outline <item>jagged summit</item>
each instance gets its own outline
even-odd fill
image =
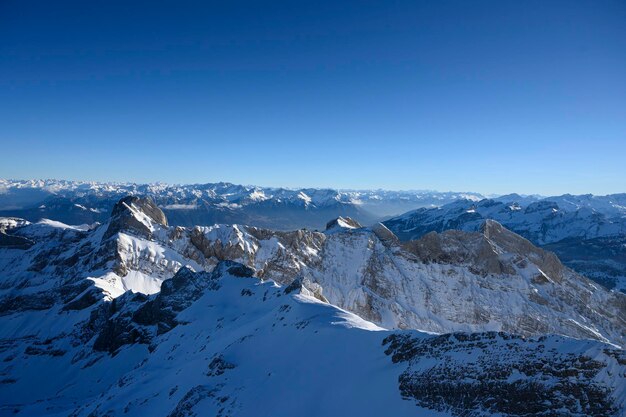
[[[326,225],[326,231],[330,231],[340,229],[356,229],[364,227],[360,223],[353,219],[349,217],[340,216],[330,221]]]
[[[496,221],[487,219],[480,227],[480,232],[488,239],[504,251],[521,257],[523,256],[528,258],[534,263],[545,273],[549,275],[556,281],[560,281],[564,274],[564,266],[555,254],[549,251],[544,250],[534,245],[528,240],[506,228]]]
[[[124,214],[122,213],[139,211],[148,216],[151,220],[164,226],[167,226],[167,218],[163,212],[150,197],[126,196],[119,201],[114,207],[111,216],[114,217]]]
[[[400,243],[398,237],[382,223],[378,223],[370,227],[372,231],[383,243],[389,246],[399,246]]]
[[[564,274],[564,267],[553,253],[540,249],[524,238],[510,231],[494,220],[486,220],[481,225],[478,232],[468,232],[453,230],[447,230],[441,233],[431,232],[419,239],[402,243],[409,252],[416,254],[422,261],[446,264],[464,264],[470,266],[472,270],[484,276],[506,274],[511,275],[516,273],[518,267],[526,268],[529,263],[535,265],[539,270],[538,274],[547,274],[552,280],[560,282]]]
[[[131,231],[141,236],[150,237],[155,229],[155,225],[159,225],[167,227],[168,223],[165,215],[161,209],[156,205],[152,199],[148,197],[126,196],[116,203],[112,211],[109,226],[103,237],[105,239],[123,230]]]

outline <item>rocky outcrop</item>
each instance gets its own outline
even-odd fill
[[[457,265],[466,265],[483,276],[490,274],[497,275],[510,275],[516,273],[515,265],[522,267],[529,263],[536,265],[543,273],[542,279],[551,280],[559,282],[563,279],[564,267],[554,254],[540,249],[524,238],[508,230],[498,223],[492,220],[487,220],[481,226],[479,232],[466,232],[454,230],[447,230],[441,233],[431,232],[417,240],[405,242],[402,245],[407,251],[416,255],[421,261]]]
[[[323,293],[323,289],[318,283],[312,282],[307,278],[302,277],[298,277],[290,284],[284,290],[285,294],[289,294],[293,293],[302,294],[306,295],[311,296],[323,302],[328,303],[328,300],[324,297]]]
[[[217,264],[212,272],[195,272],[186,267],[180,269],[171,279],[164,281],[159,293],[151,297],[147,297],[140,294],[126,294],[102,305],[94,312],[83,333],[87,334],[96,333],[94,349],[115,354],[122,346],[135,343],[150,344],[155,336],[167,333],[180,324],[177,315],[190,306],[207,291],[217,291],[221,288],[220,279],[224,277],[245,278],[250,278],[254,276],[254,270],[241,264],[230,261],[224,261]]]
[[[385,221],[384,224],[402,240],[416,240],[431,232],[443,232],[450,229],[477,232],[481,232],[485,221],[494,220],[536,245],[554,252],[567,266],[605,286],[626,292],[626,252],[622,243],[626,234],[624,194],[608,197],[567,195],[538,201],[513,195],[479,201],[460,200],[437,208],[422,208]]]
[[[416,255],[420,261],[427,263],[434,263],[454,265],[464,265],[470,268],[474,272],[483,276],[509,274],[514,274],[515,270],[500,259],[499,254],[483,234],[450,230],[442,233],[430,232],[419,240],[406,242],[402,245],[408,252]]]
[[[396,247],[400,245],[400,241],[394,233],[381,223],[377,223],[371,227],[372,232],[376,235],[376,237],[388,247]]]
[[[167,220],[162,210],[148,197],[127,196],[118,201],[113,208],[109,225],[102,239],[106,239],[121,231],[130,232],[146,238],[151,238],[155,224],[163,226],[167,226]]]
[[[87,293],[91,286],[91,282],[82,280],[74,284],[70,283],[62,286],[43,291],[27,294],[11,294],[0,297],[0,316],[27,311],[40,311],[47,310],[56,305],[61,305],[66,304],[65,308],[77,310],[84,308],[94,304],[94,302]]]
[[[486,220],[481,226],[479,230],[488,240],[494,243],[505,252],[529,259],[533,263],[538,266],[541,270],[553,280],[560,283],[563,278],[564,272],[564,267],[555,254],[551,252],[544,250],[534,245],[529,241],[521,236],[507,229],[497,222],[493,220]]]
[[[0,247],[12,249],[27,249],[33,246],[34,242],[27,238],[19,236],[10,235],[0,231]]]
[[[430,338],[413,338],[405,334],[389,335],[383,342],[387,347],[385,354],[391,355],[393,363],[406,363],[406,368],[399,378],[399,388],[403,398],[413,400],[419,406],[442,412],[448,412],[455,416],[472,417],[497,415],[512,416],[546,415],[583,417],[587,416],[610,417],[618,415],[619,405],[613,394],[614,387],[610,382],[613,377],[612,368],[618,365],[623,352],[617,349],[611,349],[593,358],[572,348],[572,343],[562,338],[560,347],[557,340],[548,341],[546,337],[535,339],[525,339],[507,334],[493,333],[451,334]],[[472,354],[471,362],[465,359]]]
[[[325,230],[328,231],[336,229],[356,229],[364,227],[360,223],[353,219],[349,217],[343,217],[341,216],[328,222],[326,226]]]

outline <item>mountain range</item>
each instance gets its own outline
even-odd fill
[[[171,224],[189,227],[219,223],[243,224],[280,230],[290,230],[302,228],[322,229],[328,220],[339,216],[350,217],[366,224],[419,207],[434,207],[459,199],[481,200],[483,196],[477,193],[464,193],[425,191],[396,191],[374,190],[358,191],[308,188],[304,189],[292,189],[237,185],[228,183],[181,185],[149,184],[128,184],[41,180],[17,181],[0,179],[0,217],[18,217],[33,221],[44,218],[61,221],[67,224],[80,224],[106,221],[113,206],[121,198],[127,195],[148,196],[166,213]]]
[[[493,219],[545,249],[555,252],[567,265],[584,275],[609,288],[626,291],[626,193],[606,196],[583,195],[579,196],[566,195],[546,198],[536,201],[530,201],[514,194],[493,199],[484,199],[479,202],[461,199],[437,208],[420,208],[390,219],[383,223],[403,240],[419,238],[430,232],[440,232],[448,229],[471,231],[478,230],[485,219]]]
[[[476,231],[485,219],[493,219],[545,249],[555,252],[566,265],[609,289],[626,291],[626,193],[603,196],[566,194],[552,197],[512,194],[488,198],[473,192],[397,191],[373,190],[291,189],[236,185],[227,183],[184,185],[80,182],[56,180],[0,180],[0,216],[21,218],[33,222],[48,219],[74,225],[106,222],[115,203],[125,195],[149,196],[167,216],[171,225],[190,227],[198,225],[237,224],[284,231],[302,229],[323,230],[329,218],[349,217],[367,226],[382,221],[402,240],[419,238],[430,231],[439,232],[450,229]]]
[[[626,295],[622,293],[625,195],[540,197],[512,195],[490,198],[471,193],[291,190],[219,184],[176,186],[4,180],[0,188],[0,356],[0,415],[99,416],[126,415],[359,415],[523,416],[534,415],[617,416],[626,412]],[[223,219],[227,221],[189,224],[193,219]],[[414,209],[392,218],[388,214],[408,208]]]
[[[381,223],[364,228],[355,219],[340,217],[328,222],[324,231],[305,230],[283,231],[240,225],[174,226],[151,197],[126,196],[118,201],[103,224],[72,226],[53,220],[33,222],[16,218],[3,218],[0,246],[0,343],[1,367],[0,414],[94,416],[119,415],[327,415],[364,414],[468,416],[572,415],[617,416],[626,410],[626,359],[623,354],[626,330],[626,295],[603,288],[563,265],[558,258],[492,220],[483,221],[476,231],[450,230],[404,241]]]

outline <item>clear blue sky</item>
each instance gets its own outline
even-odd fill
[[[3,0],[0,7],[0,178],[49,178],[180,183],[224,181],[273,186],[325,186],[343,188],[470,190],[486,193],[626,193],[626,1],[314,1],[132,2],[47,1]]]

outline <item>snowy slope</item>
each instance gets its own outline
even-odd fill
[[[524,339],[501,333],[484,333],[435,336],[413,331],[388,332],[354,315],[313,298],[302,286],[280,287],[270,281],[262,282],[252,276],[252,270],[234,262],[222,262],[210,273],[194,273],[185,267],[164,284],[160,294],[145,296],[128,292],[114,300],[103,300],[86,307],[56,305],[48,310],[15,313],[1,318],[0,332],[2,367],[0,410],[1,415],[82,416],[190,416],[194,415],[231,416],[346,416],[414,415],[445,416],[523,415],[616,416],[625,411],[625,367],[623,352],[602,343],[550,336],[537,339]]]

